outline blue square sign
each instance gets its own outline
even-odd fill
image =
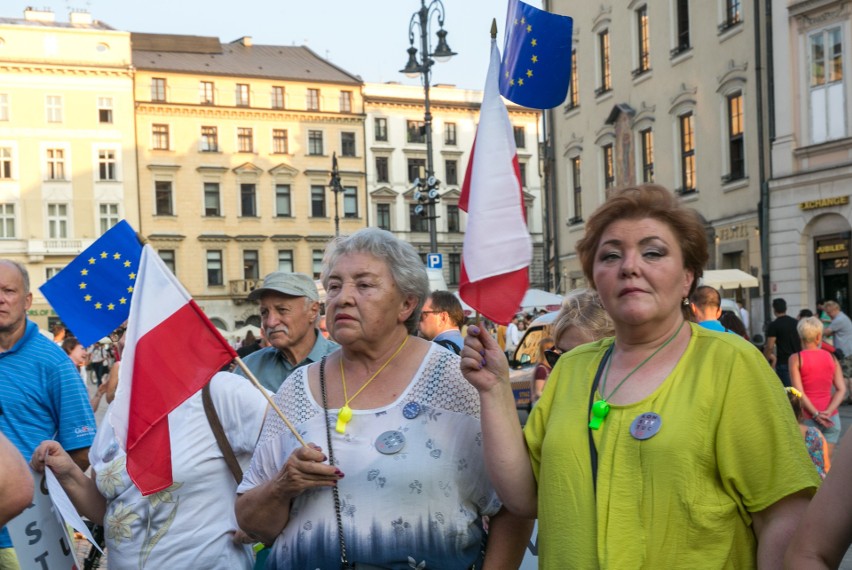
[[[431,269],[442,269],[442,254],[438,253],[429,253],[427,256],[427,267]]]

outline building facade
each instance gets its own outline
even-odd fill
[[[772,146],[772,178],[769,192],[771,296],[785,298],[793,315],[801,308],[813,308],[819,299],[835,299],[846,313],[850,313],[850,258],[852,174],[852,117],[849,95],[852,84],[849,79],[850,58],[846,54],[852,38],[852,11],[845,1],[772,1],[775,100],[774,135]]]
[[[366,116],[367,178],[370,224],[391,231],[398,237],[414,245],[425,261],[430,249],[429,219],[417,211],[415,179],[423,178],[427,165],[427,149],[424,128],[424,92],[422,87],[401,85],[394,83],[379,84],[367,83],[364,87],[364,100]],[[439,180],[439,200],[435,206],[438,253],[442,253],[444,279],[449,290],[457,290],[460,277],[462,248],[467,215],[457,205],[476,131],[482,97],[482,91],[458,89],[452,86],[437,85],[430,88],[434,174]],[[530,268],[530,287],[541,288],[544,282],[542,218],[543,214],[542,185],[539,161],[539,111],[508,104],[517,149],[528,225],[533,242],[533,262]]]
[[[139,158],[139,200],[142,232],[217,326],[227,331],[259,322],[255,304],[246,302],[246,296],[268,272],[280,270],[303,272],[318,278],[325,245],[335,234],[335,216],[339,217],[340,233],[349,233],[367,225],[368,215],[365,178],[364,111],[360,79],[330,64],[305,47],[254,45],[248,37],[222,44],[217,38],[133,33],[132,38],[135,81],[137,145]],[[333,157],[336,153],[343,191],[335,194],[329,186]]]
[[[573,246],[584,234],[584,220],[605,200],[609,188],[653,182],[673,190],[702,216],[707,229],[710,261],[707,268],[736,268],[758,276],[762,266],[758,212],[760,153],[758,123],[760,97],[754,60],[756,42],[753,3],[728,0],[650,2],[638,0],[622,3],[582,3],[553,0],[544,3],[548,10],[574,17],[572,82],[565,105],[547,112],[548,138],[548,262],[554,287],[561,293],[586,284]],[[759,288],[725,292],[725,296],[738,296],[751,311],[753,323],[763,320]]]
[[[2,257],[22,262],[29,270],[34,300],[29,316],[45,330],[58,318],[37,289],[121,218],[139,227],[134,129],[133,76],[129,33],[118,31],[92,19],[88,13],[71,12],[69,22],[58,22],[52,12],[28,9],[22,19],[0,18],[0,248]]]

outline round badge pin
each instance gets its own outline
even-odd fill
[[[634,419],[630,427],[630,432],[633,437],[638,440],[646,440],[652,437],[658,433],[661,427],[662,420],[659,414],[652,412],[647,412],[641,414]]]
[[[414,401],[411,401],[406,404],[403,409],[403,416],[407,419],[412,420],[419,416],[422,410],[422,409],[419,403]]]
[[[405,437],[402,432],[395,430],[392,430],[381,433],[376,440],[375,445],[376,449],[381,453],[385,455],[392,455],[401,451],[405,444]]]

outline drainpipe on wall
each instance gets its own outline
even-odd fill
[[[766,139],[764,135],[764,111],[768,114],[770,125],[775,125],[772,119],[774,112],[774,102],[773,93],[769,91],[765,108],[763,96],[763,80],[761,18],[761,0],[754,0],[755,63],[756,83],[757,111],[758,171],[760,197],[758,205],[760,240],[763,313],[764,321],[762,329],[764,333],[771,319],[770,300],[770,278],[769,215],[770,199],[766,160]],[[772,63],[771,26],[771,0],[764,0],[767,23],[767,61]],[[773,71],[770,64],[766,71],[768,84],[774,85]],[[775,133],[769,133],[772,138]]]
[[[553,141],[554,116],[553,109],[546,109],[542,114],[544,149],[544,180],[545,212],[545,284],[548,291],[560,293],[561,289],[559,260],[561,256],[559,245],[559,206],[557,188],[557,178],[555,170],[555,155]],[[551,0],[543,0],[543,7],[545,11],[551,12]]]

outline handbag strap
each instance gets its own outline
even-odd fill
[[[243,472],[225,433],[219,417],[213,403],[210,391],[210,383],[208,382],[202,389],[202,399],[203,405],[208,421],[217,443],[223,454],[224,459],[235,480],[239,485],[243,478]]]
[[[614,342],[606,351],[600,363],[595,375],[590,391],[588,407],[587,421],[591,415],[592,408],[595,398],[595,393],[599,385],[603,371],[607,362],[610,357],[614,347]],[[588,427],[588,436],[593,485],[593,489],[596,496],[596,484],[598,465],[598,457],[591,427]]]

